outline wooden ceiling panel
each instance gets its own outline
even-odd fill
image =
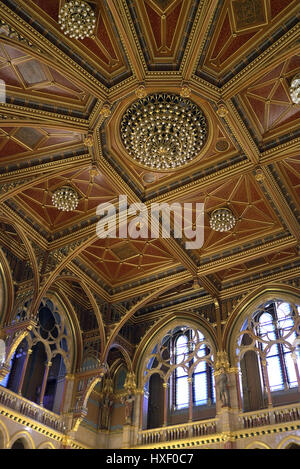
[[[67,105],[79,106],[84,109],[90,96],[71,80],[58,71],[39,60],[24,52],[16,47],[8,46],[2,42],[0,45],[0,52],[2,60],[0,62],[0,79],[4,80],[6,87],[6,93],[14,98],[18,94],[26,94],[27,99],[38,99],[47,102],[51,99],[55,103],[59,102],[60,106]]]
[[[101,174],[93,176],[88,169],[81,170],[73,171],[52,177],[42,183],[25,190],[17,195],[15,199],[31,217],[33,216],[38,224],[44,227],[51,233],[61,229],[65,226],[71,225],[95,215],[96,207],[100,204],[106,202],[114,203],[117,199],[117,195],[114,190]],[[63,212],[53,207],[52,198],[53,193],[57,188],[68,185],[74,188],[77,192],[79,196],[79,203],[77,209],[73,212]]]
[[[178,265],[171,253],[164,246],[159,239],[139,240],[130,240],[108,239],[98,240],[85,250],[83,252],[80,257],[87,266],[94,271],[106,282],[111,286],[115,286],[151,275],[159,271],[163,271]]]
[[[52,150],[57,149],[72,145],[74,146],[82,144],[83,137],[82,134],[74,131],[45,127],[31,127],[27,126],[21,127],[6,127],[3,123],[3,127],[0,127],[0,160],[3,165],[5,162],[12,161],[17,159],[22,160],[26,158],[30,159],[38,152],[44,152],[47,150]]]
[[[259,80],[258,84],[251,86],[241,93],[244,102],[248,102],[251,107],[251,113],[254,117],[257,125],[263,137],[266,138],[272,134],[277,133],[287,128],[287,124],[293,123],[295,125],[299,125],[300,120],[300,111],[298,106],[294,106],[289,95],[289,90],[291,79],[298,72],[300,65],[300,55],[291,58],[285,61],[271,71],[267,73]]]
[[[149,70],[172,70],[179,69],[184,51],[184,47],[189,37],[199,2],[190,0],[157,1],[153,0],[134,0],[126,2],[128,7],[138,40]]]
[[[112,16],[107,5],[105,0],[88,2],[95,12],[97,21],[95,35],[91,38],[86,38],[82,40],[69,40],[64,36],[60,30],[60,26],[58,23],[58,16],[59,8],[66,4],[65,0],[50,2],[47,0],[29,0],[28,4],[36,13],[43,25],[47,23],[60,34],[60,40],[67,42],[74,49],[86,60],[94,67],[98,70],[107,85],[110,80],[117,82],[125,74],[129,75],[129,69],[126,57],[123,48],[122,42],[120,38]]]
[[[206,48],[207,52],[205,57],[201,56],[197,72],[200,76],[203,70],[214,79],[226,80],[226,76],[234,69],[247,64],[248,58],[256,48],[261,48],[262,50],[269,45],[264,44],[263,38],[267,37],[270,38],[279,34],[280,27],[283,18],[293,18],[293,11],[297,16],[297,0],[289,0],[285,1],[277,0],[248,0],[236,1],[226,0],[220,10],[220,12],[212,26],[211,34],[207,40]]]

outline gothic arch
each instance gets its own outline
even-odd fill
[[[6,449],[8,444],[9,439],[9,435],[8,431],[6,427],[2,421],[0,421],[0,449]]]
[[[33,297],[35,298],[37,295],[39,290],[40,280],[39,270],[35,254],[32,246],[27,236],[24,232],[16,222],[7,217],[0,216],[0,221],[9,224],[13,227],[23,243],[27,252],[31,265],[33,272]]]
[[[121,329],[126,323],[139,309],[143,307],[148,303],[161,295],[171,289],[182,283],[182,279],[176,279],[172,284],[172,282],[166,286],[164,286],[157,290],[150,292],[147,296],[143,298],[134,305],[128,311],[120,321],[117,327],[113,331],[107,342],[105,349],[103,353],[103,361],[106,361],[108,353],[118,334]]]
[[[300,436],[289,436],[285,438],[279,443],[277,449],[288,449],[288,446],[292,444],[296,444],[300,446]]]
[[[87,296],[90,302],[96,317],[98,325],[100,336],[100,351],[102,355],[106,341],[103,319],[100,308],[99,307],[91,290],[85,281],[76,276],[68,275],[64,275],[60,277],[53,281],[53,286],[61,279],[69,281],[74,281],[80,284]]]
[[[233,311],[230,319],[226,325],[223,335],[223,339],[224,349],[227,350],[230,361],[233,366],[235,365],[235,340],[238,333],[241,329],[246,317],[262,304],[275,298],[298,303],[300,304],[300,299],[299,290],[284,284],[271,284],[258,288],[246,295]]]
[[[163,339],[164,335],[169,331],[179,326],[189,326],[199,330],[204,333],[206,339],[212,347],[212,354],[215,355],[217,350],[216,342],[217,343],[215,332],[211,326],[201,318],[199,316],[191,314],[188,317],[182,313],[176,314],[173,313],[159,321],[149,331],[144,337],[136,351],[133,361],[133,368],[136,373],[138,387],[142,387],[144,378],[143,375],[144,368],[150,354],[158,341]]]
[[[9,448],[11,449],[13,445],[17,440],[21,440],[24,445],[25,449],[35,449],[35,447],[34,442],[31,436],[27,432],[23,431],[19,431],[12,436],[9,443]]]
[[[270,446],[263,442],[259,441],[253,441],[248,445],[244,448],[248,450],[251,449],[273,449]]]
[[[132,369],[132,362],[130,357],[127,351],[122,345],[114,342],[110,348],[111,351],[114,348],[119,349],[123,357],[127,367],[128,371],[131,371]],[[109,352],[108,355],[109,357]]]
[[[13,281],[10,268],[6,258],[1,248],[0,250],[0,325],[7,322],[9,315],[13,308],[14,300],[14,290]]]
[[[59,288],[58,292],[54,287],[45,294],[44,298],[49,298],[60,310],[65,316],[69,322],[70,330],[72,337],[73,348],[70,369],[68,372],[72,373],[76,368],[81,361],[83,348],[82,336],[80,327],[76,313],[71,303],[66,295]]]

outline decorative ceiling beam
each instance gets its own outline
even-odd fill
[[[205,275],[211,274],[217,272],[218,270],[222,270],[238,265],[242,262],[244,263],[269,254],[288,248],[293,247],[297,245],[297,240],[293,235],[288,235],[280,239],[274,241],[268,242],[263,245],[245,250],[235,254],[226,257],[222,257],[215,261],[210,262],[198,268],[198,277]]]
[[[189,82],[196,69],[199,62],[199,57],[201,56],[210,26],[211,26],[215,11],[219,3],[219,0],[203,0],[198,7],[197,17],[195,19],[190,41],[189,45],[187,48],[187,52],[183,58],[181,69],[183,80]]]
[[[252,164],[256,166],[259,162],[260,152],[250,134],[244,123],[240,117],[236,109],[231,100],[225,101],[225,107],[221,105],[216,113],[221,112],[221,116],[225,121],[228,126]]]
[[[288,228],[290,232],[295,238],[299,243],[300,237],[299,223],[290,207],[287,202],[274,177],[271,172],[266,166],[261,169],[262,173],[261,183],[265,188],[265,189],[276,205],[277,209]],[[283,175],[280,176],[283,178]]]
[[[127,16],[124,6],[122,1],[111,0],[108,5],[113,17],[119,32],[125,50],[134,74],[139,82],[143,82],[145,77],[145,68],[142,60],[141,59],[141,55],[136,53],[136,45],[134,39],[132,35],[132,31],[128,24],[125,20]]]
[[[88,91],[95,96],[101,99],[106,99],[107,93],[107,88],[79,65],[54,44],[47,39],[44,35],[40,33],[29,24],[21,18],[7,6],[4,2],[0,0],[0,10],[1,18],[5,21],[21,34],[25,38],[39,49],[47,53],[48,57],[52,57],[58,67],[62,67],[63,73],[71,73],[67,71],[72,71],[71,75],[77,83],[79,83]],[[32,18],[35,17],[35,13],[28,3],[24,3],[24,5],[30,14]],[[50,30],[50,26],[48,23],[48,27]],[[66,40],[66,39],[63,35],[63,39]]]

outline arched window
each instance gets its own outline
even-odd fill
[[[273,391],[295,387],[298,385],[296,371],[292,357],[293,345],[297,338],[296,328],[294,323],[292,307],[290,303],[276,301],[266,305],[264,312],[259,312],[256,318],[258,323],[256,328],[257,334],[260,339],[259,346],[265,352],[267,365],[270,390]],[[299,350],[295,349],[296,355],[299,359]]]
[[[1,381],[0,385],[20,394],[29,400],[35,402],[56,413],[60,413],[60,409],[64,388],[65,378],[70,361],[70,337],[68,331],[68,327],[65,316],[59,314],[58,309],[51,300],[44,298],[41,303],[38,310],[36,326],[30,332],[17,348],[11,360],[10,373]],[[23,306],[18,312],[15,318],[16,323],[26,318],[27,311],[27,307]]]
[[[197,352],[195,352],[195,344],[193,340],[191,328],[175,338],[175,345],[174,350],[176,367],[173,376],[174,386],[173,384],[174,391],[173,404],[176,409],[181,409],[189,406],[190,393],[189,392],[189,375],[192,382],[192,403],[196,406],[202,405],[215,402],[214,380],[211,366],[205,361],[198,361],[209,353],[208,347],[203,342],[198,348]],[[204,341],[204,335],[198,330],[198,336],[200,341]]]
[[[300,319],[299,315],[300,307],[294,303],[276,299],[262,305],[249,315],[239,335],[237,352],[242,373],[241,386],[243,396],[244,410],[248,411],[266,407],[272,401],[272,405],[281,405],[300,399],[297,392],[300,361]]]
[[[166,424],[170,425],[186,421],[191,418],[196,420],[214,417],[215,413],[214,407],[215,397],[212,348],[202,332],[193,327],[179,326],[169,331],[159,339],[147,360],[144,377],[144,401],[143,426],[149,428],[155,428]]]

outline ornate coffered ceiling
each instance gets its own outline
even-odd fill
[[[0,159],[1,239],[5,252],[31,262],[23,241],[15,229],[16,224],[27,239],[38,262],[33,271],[45,289],[58,286],[84,305],[89,304],[79,292],[87,284],[103,308],[104,303],[123,310],[118,322],[120,331],[128,321],[137,323],[160,308],[170,308],[175,305],[207,305],[242,293],[260,281],[280,280],[284,271],[286,281],[299,276],[300,164],[300,106],[292,103],[289,94],[290,81],[300,68],[299,41],[299,6],[297,0],[117,0],[89,1],[97,17],[96,35],[91,39],[72,40],[63,34],[58,23],[58,12],[65,0],[0,0],[0,77],[6,84],[6,101],[0,104]],[[159,92],[182,93],[184,87],[190,98],[203,109],[208,121],[208,139],[199,157],[180,169],[161,172],[141,167],[128,157],[120,135],[120,121],[125,110],[137,100],[141,89],[148,94]],[[96,206],[103,202],[117,203],[119,195],[127,195],[129,203],[176,202],[203,202],[205,206],[205,238],[203,248],[193,251],[186,250],[182,239],[99,240],[96,234]],[[51,195],[56,188],[68,184],[79,193],[79,205],[73,213],[62,213],[52,206]],[[229,207],[237,218],[237,225],[228,233],[216,233],[209,228],[209,217],[214,208]],[[144,295],[150,295],[146,306],[143,302]],[[127,312],[141,301],[141,307]]]

